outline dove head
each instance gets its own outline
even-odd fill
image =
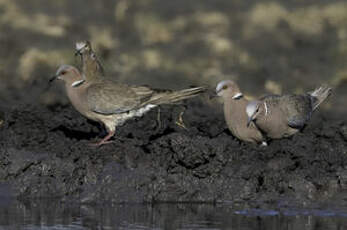
[[[84,41],[82,42],[77,42],[75,48],[76,49],[75,56],[79,55],[81,57],[82,63],[82,69],[84,74],[88,81],[89,80],[94,79],[99,74],[104,75],[104,71],[95,53],[92,48],[90,41]]]
[[[56,79],[64,81],[67,87],[77,87],[83,83],[85,81],[80,73],[78,69],[70,65],[61,65],[58,69],[56,73],[50,81],[56,80]]]
[[[83,41],[81,42],[76,42],[75,47],[76,50],[75,55],[82,55],[87,52],[91,52],[92,50],[91,43],[88,41]]]
[[[262,103],[259,101],[250,101],[246,107],[246,112],[248,117],[248,121],[247,125],[249,126],[249,124],[257,118],[257,117],[261,112],[263,108],[262,107]]]
[[[230,80],[226,80],[219,82],[216,88],[216,95],[225,98],[230,97],[233,99],[239,99],[243,97],[243,95],[240,91],[239,88],[236,83]]]

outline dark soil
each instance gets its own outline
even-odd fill
[[[0,174],[0,195],[26,199],[59,197],[66,201],[75,200],[88,203],[182,201],[193,202],[263,202],[279,204],[332,204],[347,207],[347,123],[346,119],[347,77],[347,40],[344,36],[347,25],[341,12],[346,7],[342,1],[231,1],[227,0],[199,1],[114,1],[108,0],[50,1],[38,0],[34,1],[13,0],[0,3]],[[213,89],[221,79],[236,80],[244,93],[256,97],[278,90],[283,93],[306,92],[325,84],[334,87],[333,95],[314,115],[309,125],[301,132],[287,139],[273,141],[266,147],[243,143],[233,137],[226,127],[220,104],[212,108],[198,99],[189,102],[184,117],[188,130],[178,127],[175,122],[182,108],[178,106],[166,106],[161,109],[161,124],[157,123],[157,110],[153,110],[143,117],[129,121],[118,129],[113,143],[99,148],[88,146],[104,134],[98,124],[88,121],[72,108],[60,87],[46,89],[48,80],[62,63],[78,65],[79,59],[74,59],[74,42],[90,39],[105,67],[107,75],[125,83],[137,85],[146,84],[152,87],[176,89],[196,85],[208,85]],[[51,33],[56,25],[61,34]]]
[[[347,124],[341,121],[329,119],[318,111],[309,125],[301,132],[291,138],[273,141],[266,147],[243,143],[234,138],[226,127],[222,113],[197,99],[190,102],[184,116],[188,130],[175,125],[175,121],[182,108],[178,106],[165,106],[161,108],[160,126],[157,120],[157,110],[153,110],[141,118],[128,121],[124,126],[118,128],[114,143],[93,148],[89,144],[99,138],[102,129],[95,123],[89,122],[70,106],[45,106],[20,105],[10,108],[2,108],[0,115],[4,121],[0,128],[0,155],[1,159],[0,172],[1,192],[22,199],[30,199],[48,197],[60,197],[64,200],[75,200],[88,203],[117,202],[157,202],[161,201],[196,202],[279,202],[296,201],[302,204],[333,202],[340,205],[347,205]]]

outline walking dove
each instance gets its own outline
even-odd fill
[[[248,118],[246,112],[246,107],[248,103],[248,100],[244,98],[244,97],[236,83],[230,80],[225,80],[220,82],[219,82],[216,88],[216,95],[223,98],[224,108],[224,113],[225,119],[229,129],[234,136],[243,141],[255,143],[262,143],[262,145],[267,145],[265,141],[261,132],[257,128],[254,124],[247,125]]]
[[[101,79],[105,77],[104,70],[100,62],[95,53],[92,49],[91,43],[88,41],[84,41],[86,42],[77,42],[76,45],[76,50],[75,55],[80,55],[82,60],[82,69],[83,77],[88,81],[96,81]]]
[[[77,68],[69,65],[63,65],[58,68],[55,76],[50,80],[58,79],[64,81],[68,97],[73,106],[83,115],[90,119],[104,124],[108,133],[108,135],[95,145],[100,145],[110,142],[108,141],[115,133],[116,127],[123,124],[127,120],[133,117],[141,116],[149,110],[162,104],[173,104],[181,101],[185,99],[194,97],[205,91],[206,87],[197,87],[176,91],[152,89],[145,86],[131,86],[114,82],[106,79],[102,81],[93,82],[85,80]]]
[[[301,95],[289,94],[291,95],[270,95],[264,97],[258,101],[253,101],[248,103],[246,110],[248,117],[248,124],[254,122],[259,129],[268,137],[272,139],[276,139],[290,136],[302,129],[311,117],[312,113],[331,93],[331,88],[327,87],[321,87],[311,92]]]
[[[104,72],[104,70],[100,62],[92,48],[90,41],[85,41],[81,42],[77,42],[75,46],[76,51],[74,55],[79,55],[81,56],[82,64],[82,75],[87,82],[97,82],[104,81],[106,78]],[[187,107],[183,106],[183,110],[179,115],[178,119],[176,122],[177,125],[181,127],[186,129],[182,116],[186,108]],[[160,107],[158,107],[158,121],[160,124]]]

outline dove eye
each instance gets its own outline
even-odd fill
[[[225,85],[221,88],[224,90],[228,88],[228,87],[229,86]]]
[[[68,72],[64,70],[63,70],[61,73],[61,75],[64,75]]]

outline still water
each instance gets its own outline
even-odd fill
[[[70,229],[74,230],[95,229],[186,229],[206,229],[261,230],[302,230],[338,230],[347,229],[347,210],[319,209],[267,209],[234,207],[230,205],[194,204],[171,204],[139,205],[139,204],[91,206],[87,205],[78,205],[63,203],[56,201],[37,201],[25,202],[2,200],[0,203],[0,229],[4,229],[15,230],[19,229],[32,230],[40,229],[51,230],[64,230]]]

